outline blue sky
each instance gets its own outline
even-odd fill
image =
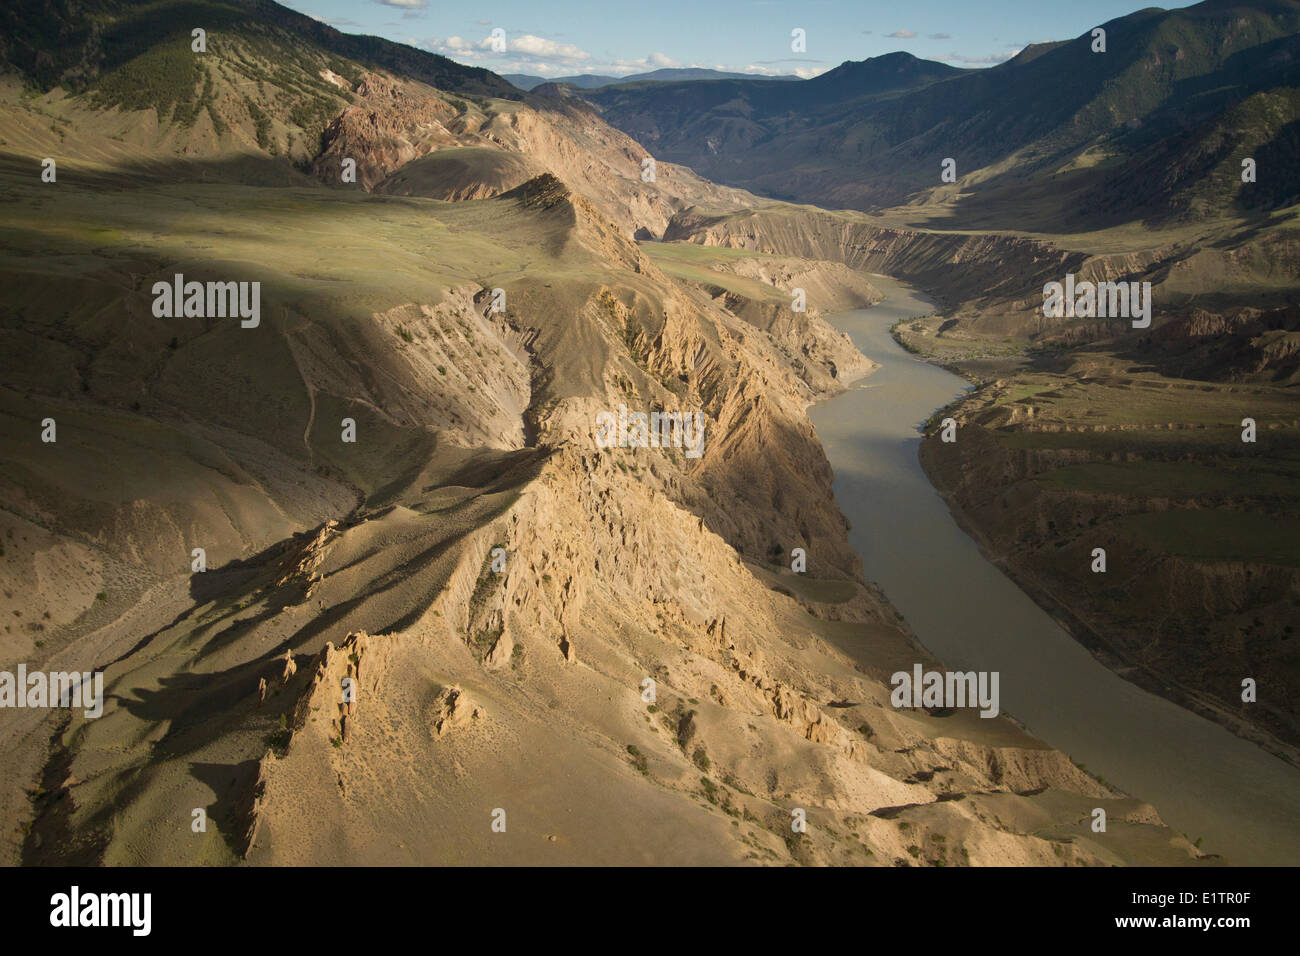
[[[347,32],[373,34],[442,54],[457,61],[499,72],[554,76],[588,73],[623,75],[666,67],[704,67],[754,73],[815,75],[850,59],[858,60],[899,50],[964,67],[981,67],[1003,62],[1029,43],[1073,38],[1104,22],[1143,7],[1141,0],[848,0],[554,0],[488,0],[473,4],[435,0],[289,0],[288,5]],[[806,52],[791,51],[791,31],[805,30]],[[496,27],[505,32],[506,52],[494,52],[490,37]]]

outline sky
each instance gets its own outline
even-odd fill
[[[489,0],[472,4],[440,0],[280,0],[345,32],[377,35],[501,73],[522,73],[550,77],[588,73],[620,76],[670,67],[704,67],[745,73],[814,76],[844,62],[900,51],[962,67],[987,67],[1007,60],[1029,43],[1074,38],[1107,21],[1148,5],[1139,0],[806,0]],[[805,50],[793,51],[792,30],[804,30]],[[504,31],[505,52],[493,50],[492,32]]]

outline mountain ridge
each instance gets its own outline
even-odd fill
[[[1059,168],[1091,150],[1126,151],[1123,130],[1140,130],[1150,118],[1167,122],[1210,102],[1198,86],[1228,79],[1227,88],[1214,90],[1212,106],[1219,114],[1257,93],[1273,95],[1295,83],[1293,37],[1300,32],[1300,6],[1291,0],[1257,3],[1205,3],[1173,10],[1146,9],[1099,25],[1107,35],[1106,53],[1093,53],[1091,32],[1069,40],[1037,45],[996,67],[930,77],[915,88],[833,86],[823,77],[774,90],[730,85],[726,99],[712,86],[681,84],[636,90],[596,89],[580,94],[600,108],[604,117],[668,159],[690,166],[707,177],[780,200],[872,211],[921,202],[944,202],[961,193],[972,206],[1004,187],[1009,197],[1029,185],[1050,183]],[[1300,185],[1287,167],[1275,172],[1286,184],[1272,208],[1296,199]],[[1155,214],[1184,183],[1172,183],[1140,213]],[[948,187],[940,179],[942,159],[956,159],[956,181]],[[1080,170],[1074,178],[1105,182],[1105,170]],[[812,94],[820,80],[828,95],[791,102],[791,93]],[[877,58],[837,70],[880,69]],[[1213,210],[1232,211],[1232,197],[1219,197]],[[1050,215],[1063,215],[1069,204],[1062,202]],[[1003,228],[1015,228],[1014,220],[1004,213]]]

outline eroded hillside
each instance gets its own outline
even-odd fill
[[[944,307],[933,315],[900,323],[895,336],[909,350],[961,373],[979,385],[969,398],[931,420],[922,461],[962,522],[1001,566],[1108,665],[1150,690],[1169,696],[1294,762],[1296,741],[1294,629],[1300,627],[1295,528],[1295,448],[1300,422],[1295,388],[1297,368],[1296,298],[1300,275],[1293,207],[1252,226],[1227,221],[1204,230],[1105,230],[1057,236],[908,228],[897,219],[777,203],[729,212],[688,210],[674,218],[668,237],[749,255],[815,256],[906,279],[936,295]],[[1137,283],[1150,306],[1149,328],[1133,328],[1136,316],[1046,317],[1044,287],[1069,275],[1078,283]],[[1241,700],[1243,679],[1270,687],[1268,703]],[[1091,571],[1093,548],[1104,548],[1112,563],[1105,573]],[[940,422],[952,415],[956,441],[941,441]]]
[[[493,97],[492,76],[458,74],[421,54],[345,48],[249,2],[209,34],[212,54],[165,108],[102,99],[107,75],[128,90],[158,51],[98,49],[25,87],[11,76],[3,108],[3,273],[6,281],[3,493],[3,666],[105,671],[105,713],[5,709],[4,861],[12,863],[647,863],[1084,864],[1198,862],[1205,858],[1145,805],[1095,779],[1005,717],[893,708],[887,675],[930,659],[859,571],[806,408],[868,370],[868,361],[821,319],[824,310],[873,300],[871,283],[845,276],[843,256],[793,251],[676,276],[632,241],[690,208],[752,201],[662,163],[645,179],[644,150],[588,110]],[[595,422],[622,407],[702,416],[694,444],[664,448],[601,447]],[[258,282],[258,317],[158,314],[156,282]],[[800,282],[813,292],[806,314],[774,308]],[[157,40],[173,63],[187,32],[181,22]],[[807,575],[787,571],[794,548],[807,550]],[[1088,826],[1096,806],[1111,814],[1106,834]],[[57,180],[42,181],[43,158],[57,158]],[[340,175],[347,158],[358,161],[355,184]],[[286,44],[295,57],[267,69]]]

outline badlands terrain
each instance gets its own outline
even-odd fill
[[[1103,55],[1092,35],[1036,46],[989,70],[960,71],[900,53],[842,66],[803,84],[729,80],[571,89],[656,152],[721,181],[791,201],[735,210],[695,208],[675,217],[664,238],[780,255],[825,259],[909,281],[941,303],[934,315],[900,323],[895,335],[905,347],[966,377],[977,387],[965,400],[933,416],[921,458],[930,476],[987,554],[1104,661],[1132,680],[1223,724],[1293,763],[1300,763],[1300,547],[1300,458],[1300,231],[1298,227],[1300,122],[1300,3],[1209,0],[1178,10],[1146,9],[1101,25],[1109,43]],[[1069,274],[1084,282],[1149,282],[1152,324],[1137,330],[1122,318],[1045,318],[1043,288]],[[1241,699],[1245,677],[1271,689],[1249,704]],[[942,442],[938,425],[950,415],[958,424],[958,440]],[[1091,572],[1091,552],[1106,549],[1108,572]],[[1246,418],[1254,422],[1255,441],[1242,441]],[[951,158],[951,182],[938,181]]]
[[[17,3],[0,15],[0,266],[4,281],[0,483],[0,670],[103,670],[106,711],[0,710],[5,864],[719,864],[1002,865],[1217,864],[1144,802],[1089,773],[1007,716],[891,707],[889,674],[934,661],[860,569],[807,408],[869,375],[873,365],[825,317],[881,301],[867,271],[895,275],[935,294],[945,313],[899,330],[900,338],[982,383],[957,410],[958,443],[925,442],[926,467],[974,532],[1037,599],[1064,601],[1083,639],[1120,665],[1178,683],[1180,697],[1279,751],[1295,741],[1295,650],[1285,641],[1300,595],[1288,522],[1294,493],[1294,201],[1148,236],[1125,224],[1057,238],[963,223],[960,196],[889,194],[889,209],[833,211],[758,197],[762,177],[702,176],[623,129],[612,106],[559,86],[528,94],[490,73],[381,40],[347,36],[271,2]],[[1085,324],[1036,328],[1037,290],[1066,271],[1155,277],[1169,295],[1146,336]],[[704,414],[704,450],[600,448],[594,421],[617,407]],[[151,289],[178,274],[201,281],[260,282],[261,320],[156,317]],[[1078,596],[1079,529],[1100,526],[1116,556],[1110,594]],[[1238,713],[1221,687],[1246,663],[1272,681],[1264,716]],[[1194,507],[1257,523],[1192,544],[1169,527]],[[1242,660],[1177,652],[1192,626],[1211,631]],[[1260,454],[1231,443],[1243,406],[1260,421]],[[1156,601],[1170,589],[1199,599],[1184,621]],[[905,72],[907,89],[957,81],[927,68]],[[190,50],[198,19],[208,29],[206,53]],[[1230,308],[1232,283],[1261,295]],[[1110,817],[1104,834],[1088,826],[1098,806]],[[793,550],[806,551],[807,573],[790,572]]]

